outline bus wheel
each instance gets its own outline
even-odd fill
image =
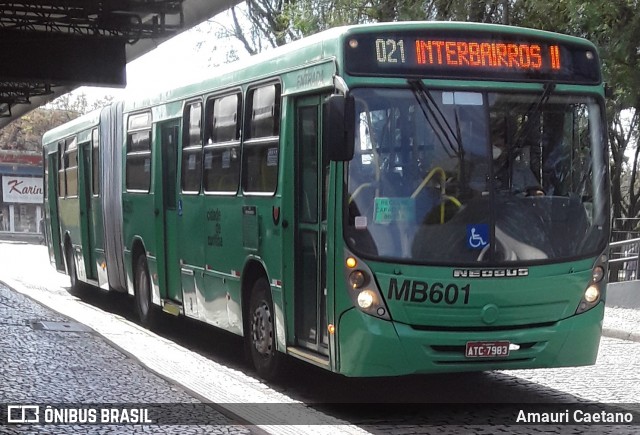
[[[136,310],[141,324],[150,329],[157,326],[158,313],[152,302],[151,291],[151,282],[146,258],[144,255],[140,255],[136,261],[134,286],[135,294]]]
[[[259,375],[266,380],[271,380],[277,377],[279,366],[283,357],[276,349],[274,309],[269,286],[267,281],[264,277],[257,280],[253,286],[251,293],[249,309],[249,329],[248,344],[252,361]]]
[[[67,269],[70,279],[71,289],[70,287],[71,292],[77,292],[79,289],[79,283],[76,269],[75,262],[72,245],[70,243],[66,243],[65,254],[67,265]]]

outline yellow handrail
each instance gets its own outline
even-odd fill
[[[444,188],[445,190],[446,175],[445,171],[440,167],[434,167],[429,173],[418,187],[411,196],[412,199],[414,199],[431,179],[435,174],[436,172],[440,173],[441,177],[441,194],[444,195],[445,193]]]

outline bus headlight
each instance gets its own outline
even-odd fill
[[[345,250],[344,276],[347,286],[347,291],[350,297],[354,307],[365,313],[378,318],[389,320],[391,319],[386,305],[375,280],[372,272],[364,262],[354,256],[349,252]]]
[[[599,298],[600,293],[598,287],[595,285],[590,285],[586,290],[584,294],[584,298],[588,303],[592,303],[598,300]]]
[[[576,310],[575,314],[579,314],[589,310],[598,304],[603,297],[603,292],[606,286],[607,266],[606,260],[607,260],[606,255],[602,255],[592,268],[592,273],[591,280],[584,292]]]
[[[360,308],[364,309],[368,309],[374,304],[375,300],[375,294],[370,290],[364,290],[359,293],[357,298],[357,302]]]

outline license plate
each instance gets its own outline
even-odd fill
[[[508,357],[510,348],[509,350],[510,343],[506,341],[484,342],[486,341],[475,341],[473,342],[467,342],[466,347],[465,356],[468,358],[497,358]]]

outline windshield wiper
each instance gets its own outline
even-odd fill
[[[463,159],[464,151],[460,135],[456,133],[449,123],[447,119],[429,91],[419,79],[409,79],[408,82],[412,90],[427,121],[434,131],[438,132],[444,137],[449,148],[453,153],[461,159]],[[451,136],[455,139],[455,143],[451,140]]]
[[[548,82],[543,85],[543,92],[540,98],[535,105],[534,105],[525,113],[525,120],[523,124],[522,123],[514,136],[513,145],[510,149],[510,155],[522,147],[522,143],[529,134],[534,124],[533,119],[533,115],[539,114],[542,109],[549,99],[556,86],[555,82]]]

